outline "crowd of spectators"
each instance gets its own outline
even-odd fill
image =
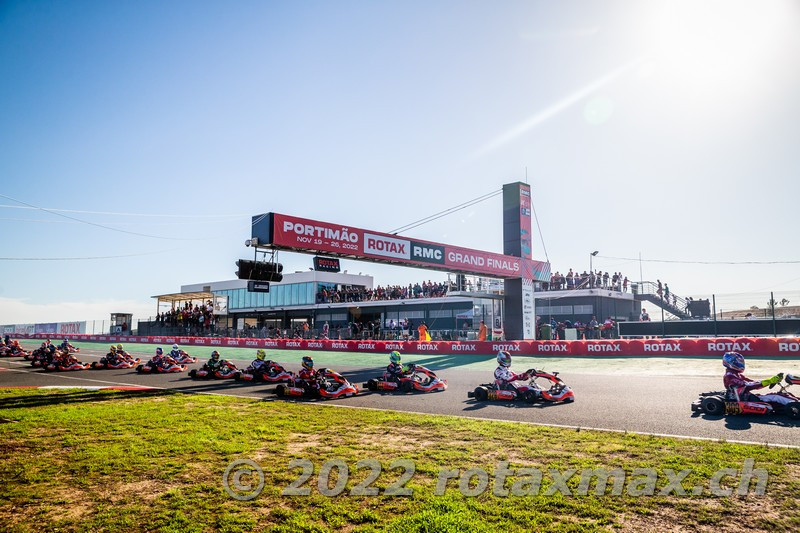
[[[205,332],[213,331],[216,321],[213,305],[209,300],[206,304],[196,305],[190,302],[185,303],[183,308],[175,308],[165,312],[157,314],[155,318],[155,325],[161,327],[179,327],[184,329],[187,334],[194,333],[201,334]]]
[[[317,294],[317,303],[360,302],[364,301],[397,300],[442,297],[446,296],[449,287],[448,283],[440,282],[436,283],[429,281],[421,283],[411,284],[404,286],[397,285],[384,287],[380,286],[371,289],[360,287],[352,287],[339,290],[324,288]]]
[[[599,288],[623,292],[628,292],[629,279],[621,273],[615,272],[611,274],[602,271],[590,272],[583,271],[582,273],[574,272],[571,268],[567,274],[562,274],[558,271],[552,274],[549,282],[542,282],[542,290],[548,291],[569,290],[578,289]]]
[[[549,322],[550,328],[550,334],[549,338],[545,339],[546,335],[543,331],[541,327],[543,323],[540,317],[537,317],[537,329],[538,333],[537,338],[541,340],[565,340],[566,336],[566,330],[574,328],[577,332],[577,338],[589,340],[596,339],[611,339],[618,338],[617,322],[609,316],[602,323],[597,320],[594,315],[590,320],[584,324],[577,320],[573,322],[569,320],[557,321],[551,317]]]

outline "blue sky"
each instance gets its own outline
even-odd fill
[[[798,261],[800,99],[800,6],[795,2],[236,2],[7,2],[0,3],[0,195],[0,229],[3,245],[0,284],[0,323],[105,318],[109,312],[130,310],[140,317],[156,310],[152,295],[177,291],[182,284],[233,278],[235,259],[248,256],[249,215],[272,211],[386,231],[497,189],[528,174],[552,269],[587,269],[589,251],[600,250],[595,266],[638,278],[639,264],[607,257],[712,261]],[[770,289],[800,303],[800,269],[797,264],[751,266],[644,263],[644,278],[665,280],[678,295],[722,294],[758,305]],[[412,237],[501,252],[501,200],[495,198],[408,232]],[[349,262],[346,269],[372,273],[379,284],[442,278],[442,274]],[[311,256],[282,254],[287,271],[308,269]],[[17,261],[10,258],[125,256],[131,257],[77,261]],[[19,202],[40,207],[111,214],[58,212],[102,227],[23,207]],[[540,242],[535,257],[546,258]]]

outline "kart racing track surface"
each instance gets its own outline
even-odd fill
[[[607,358],[551,358],[514,356],[513,368],[517,373],[533,367],[560,372],[560,377],[575,391],[576,402],[567,404],[537,404],[494,402],[477,402],[466,395],[478,385],[491,381],[495,360],[489,356],[424,356],[404,355],[403,363],[423,363],[449,382],[444,392],[403,394],[362,391],[355,397],[320,402],[330,405],[450,415],[590,429],[596,429],[800,447],[800,423],[783,416],[730,416],[719,418],[691,414],[690,406],[700,392],[721,390],[722,366],[716,358],[628,358],[624,361],[614,361]],[[74,372],[45,372],[21,358],[0,358],[0,387],[81,387],[138,386],[173,389],[189,393],[204,393],[240,396],[275,401],[312,401],[278,399],[273,392],[277,384],[226,380],[197,380],[189,378],[188,373],[141,375],[132,370],[89,370]],[[381,374],[388,362],[385,354],[347,354],[327,352],[313,352],[318,367],[328,366],[341,373],[361,390],[364,382]],[[753,361],[746,374],[759,379],[781,371],[800,373],[800,360],[783,359]],[[301,357],[311,352],[268,352],[268,357],[281,363],[289,370],[298,370]],[[224,350],[223,357],[234,362],[241,369],[246,368],[255,355],[252,349]],[[78,355],[82,362],[93,362],[106,353],[105,345],[81,343],[84,347]],[[129,351],[147,362],[153,346],[128,344]],[[206,358],[188,347],[191,355],[199,355],[201,362],[188,367],[200,369]],[[33,343],[24,343],[29,350]]]

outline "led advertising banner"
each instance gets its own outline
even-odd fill
[[[478,250],[414,239],[352,227],[274,213],[253,217],[252,237],[258,239],[259,245],[308,253],[321,253],[343,257],[454,272],[503,278],[522,278],[549,281],[550,273],[549,263]]]

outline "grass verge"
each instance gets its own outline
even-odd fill
[[[553,531],[703,529],[713,530],[796,531],[800,525],[800,450],[561,429],[448,417],[326,407],[322,404],[264,402],[230,397],[191,395],[169,392],[82,391],[0,390],[0,522],[7,531],[59,530],[272,531]],[[683,496],[629,496],[605,494],[575,495],[583,468],[625,469],[654,468],[660,475],[658,488],[667,484],[666,470],[693,470],[682,482],[682,487],[705,486],[719,468],[741,469],[747,457],[769,473],[766,495],[741,497]],[[221,478],[230,461],[241,458],[254,459],[264,471],[264,491],[252,501],[237,501],[226,492]],[[537,468],[545,472],[537,495],[498,497],[491,493],[498,461],[508,461],[512,468]],[[443,495],[433,494],[442,469],[464,470],[480,467],[490,474],[488,491],[471,498],[460,493],[457,480],[450,481]],[[342,459],[351,473],[341,496],[322,496],[319,483],[321,465],[331,459]],[[315,466],[308,496],[283,496],[281,492],[300,476],[300,470],[288,467],[292,459],[309,459]],[[412,496],[386,496],[385,489],[400,478],[402,471],[388,466],[394,459],[412,460],[417,467],[406,487],[414,491]],[[367,468],[355,469],[359,460],[376,459],[384,467],[372,487],[381,493],[375,496],[354,496],[349,494],[371,471]],[[578,470],[566,484],[573,495],[545,494],[554,484],[548,469]],[[326,487],[330,490],[339,478],[335,468]],[[509,488],[521,477],[511,476],[504,487]]]

